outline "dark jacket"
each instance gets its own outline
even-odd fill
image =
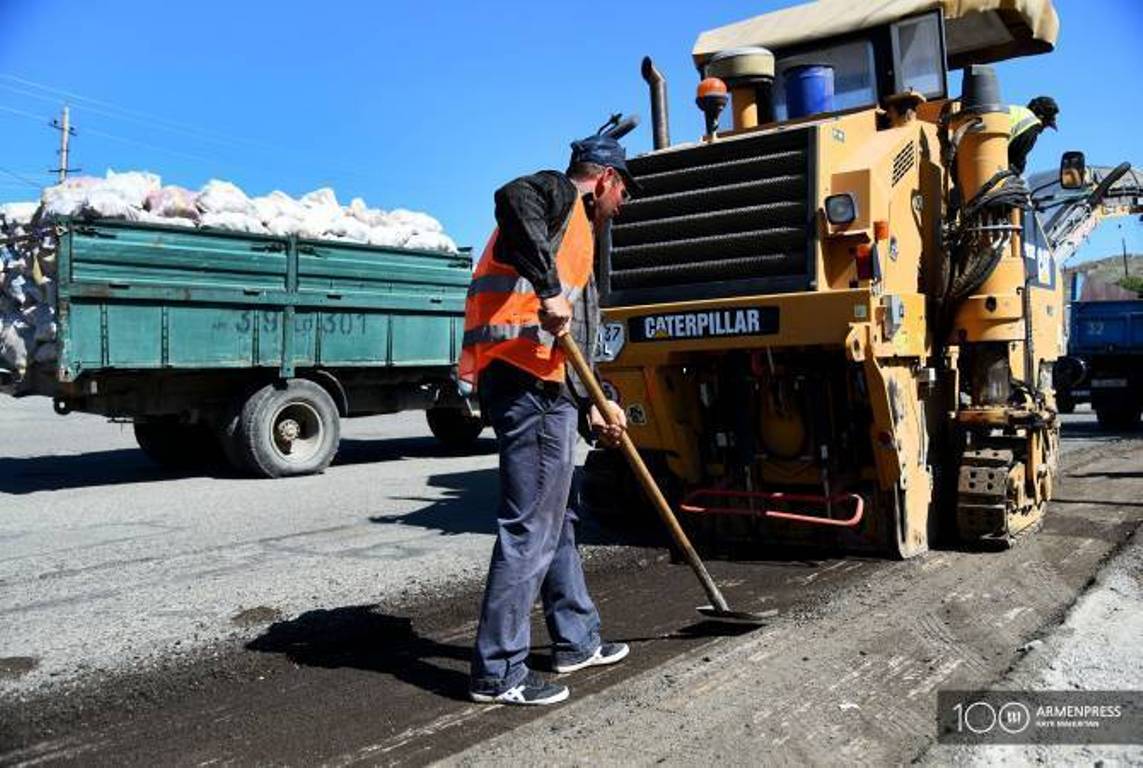
[[[1009,141],[1009,163],[1012,170],[1022,175],[1025,171],[1028,156],[1034,147],[1044,127],[1040,125],[1027,129]]]
[[[561,291],[555,260],[561,243],[565,225],[578,193],[576,186],[565,174],[554,171],[542,171],[515,179],[495,192],[495,216],[500,234],[493,254],[497,261],[511,266],[531,282],[541,299],[558,295]],[[599,303],[594,272],[581,298],[574,304],[571,325],[572,336],[588,360],[592,360],[599,321]],[[585,388],[568,365],[568,380],[581,403],[588,396]],[[598,237],[595,263],[598,268]]]

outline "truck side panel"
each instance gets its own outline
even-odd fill
[[[1074,302],[1071,308],[1072,325],[1070,350],[1074,353],[1099,353],[1112,351],[1143,354],[1143,301],[1111,301],[1107,302]]]
[[[63,240],[60,261],[60,379],[70,382],[83,373],[105,369],[222,369],[277,366],[288,377],[295,367],[451,366],[458,357],[465,291],[471,275],[467,256],[277,239],[263,236],[178,230],[118,223],[73,226]]]

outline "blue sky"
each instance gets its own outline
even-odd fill
[[[67,99],[77,130],[71,164],[100,176],[107,168],[152,170],[169,182],[196,188],[212,177],[232,180],[254,195],[278,189],[297,195],[320,186],[333,186],[342,202],[361,195],[373,206],[422,208],[436,215],[459,242],[481,247],[491,226],[491,193],[501,182],[534,169],[565,166],[568,141],[591,132],[612,111],[639,112],[645,124],[628,138],[629,153],[649,150],[647,90],[637,71],[642,55],[651,54],[669,79],[672,136],[692,140],[701,130],[701,116],[692,103],[697,78],[688,54],[699,31],[792,4],[786,0],[750,3],[725,0],[633,2],[605,4],[521,2],[485,3],[433,2],[217,2],[176,3],[66,0],[0,0],[0,200],[31,199],[55,163],[58,134],[46,125]],[[1143,102],[1139,99],[1137,35],[1143,27],[1143,3],[1138,0],[1057,0],[1062,32],[1056,52],[998,65],[1004,97],[1022,103],[1041,93],[1053,94],[1061,105],[1060,134],[1047,133],[1039,142],[1029,169],[1054,166],[1062,150],[1083,148],[1092,164],[1143,163]],[[1081,254],[1084,259],[1119,252],[1121,234],[1132,252],[1143,252],[1143,226],[1134,218],[1105,223]]]

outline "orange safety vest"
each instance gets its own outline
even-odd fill
[[[495,260],[494,253],[499,234],[498,230],[493,233],[477,265],[467,294],[463,345],[458,370],[458,378],[475,389],[480,372],[494,359],[503,360],[543,380],[561,382],[565,379],[564,353],[555,346],[555,338],[541,328],[539,316],[540,302],[532,284],[513,267]],[[555,260],[563,294],[573,306],[581,296],[591,277],[594,255],[594,232],[582,200],[576,196]]]

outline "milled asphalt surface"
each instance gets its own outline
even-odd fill
[[[83,417],[60,419],[28,400],[0,409],[1,611],[6,617],[0,641],[0,765],[417,764],[443,759],[464,764],[530,763],[641,764],[905,763],[929,751],[934,729],[931,695],[941,687],[985,687],[1003,679],[1030,639],[1051,636],[1078,595],[1143,520],[1143,436],[1103,435],[1086,413],[1066,419],[1062,487],[1043,530],[1009,553],[942,551],[906,563],[824,554],[709,564],[732,604],[748,610],[779,609],[769,626],[744,635],[698,621],[691,607],[702,599],[688,571],[646,546],[587,546],[589,580],[610,636],[630,642],[635,652],[625,664],[571,675],[572,702],[544,711],[474,705],[465,701],[467,659],[492,527],[495,455],[450,456],[436,448],[416,414],[348,422],[344,457],[323,477],[271,483],[223,477],[172,477],[150,469],[125,430]],[[543,668],[542,628],[536,626],[536,666]],[[26,453],[9,456],[7,438],[14,434]],[[1113,680],[1117,661],[1102,659]]]

